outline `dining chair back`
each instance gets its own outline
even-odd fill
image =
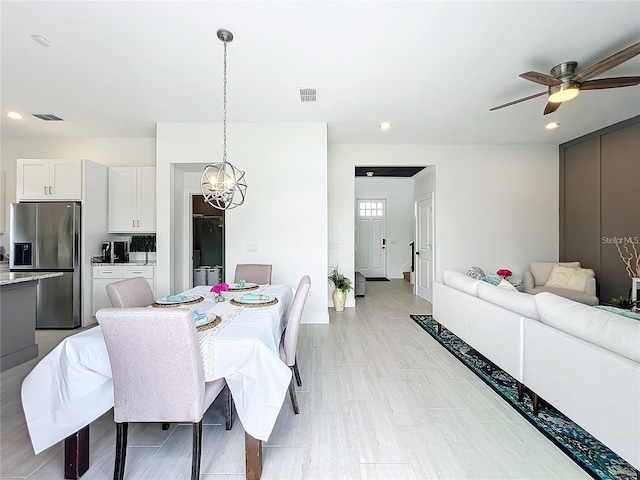
[[[234,283],[244,279],[247,282],[254,283],[262,285],[267,284],[271,284],[272,266],[271,264],[237,264],[235,271]]]
[[[205,383],[203,362],[192,311],[186,309],[138,308],[109,308],[99,310],[96,315],[105,341],[112,372],[114,392],[114,420],[116,424],[116,458],[113,479],[122,479],[124,475],[127,439],[128,422],[189,422],[193,424],[192,479],[199,479],[203,415],[225,386],[225,379]]]
[[[142,277],[135,277],[122,280],[107,285],[106,290],[113,307],[120,308],[124,308],[145,307],[151,305],[155,300],[154,294],[146,279]]]
[[[297,345],[301,320],[305,304],[311,284],[310,277],[306,274],[300,281],[288,316],[287,325],[283,333],[280,345],[280,357],[292,370],[293,374],[289,388],[290,395],[294,411],[298,415],[299,409],[293,383],[294,376],[299,387],[302,383],[297,362]]]

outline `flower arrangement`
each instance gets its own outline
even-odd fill
[[[329,272],[328,278],[334,285],[335,289],[346,293],[347,292],[352,289],[352,285],[351,280],[340,273],[338,265],[335,267],[331,267],[330,274]]]
[[[512,274],[512,272],[510,270],[506,269],[500,269],[495,273],[499,276],[505,279],[511,276]]]
[[[212,287],[210,291],[213,293],[217,294],[217,295],[225,291],[228,291],[229,287],[230,286],[226,283],[221,283]]]

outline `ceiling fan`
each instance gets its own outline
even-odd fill
[[[632,58],[640,53],[640,41],[596,63],[590,67],[576,74],[577,62],[573,61],[561,63],[551,69],[551,75],[532,71],[518,75],[525,79],[548,87],[548,91],[543,92],[516,100],[490,109],[492,111],[523,102],[547,94],[548,96],[547,102],[544,112],[544,116],[557,110],[563,102],[576,98],[581,90],[591,90],[634,86],[640,84],[640,76],[618,77],[590,80],[591,78],[601,74]]]

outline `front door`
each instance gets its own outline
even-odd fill
[[[363,274],[366,278],[379,277],[386,277],[386,248],[385,227],[386,199],[356,199],[356,250],[355,254],[356,262],[356,270]]]
[[[433,268],[433,241],[434,237],[433,228],[434,223],[433,220],[434,215],[433,206],[433,193],[430,193],[417,200],[415,208],[416,214],[416,230],[417,234],[416,245],[416,294],[420,297],[430,302],[432,301]]]

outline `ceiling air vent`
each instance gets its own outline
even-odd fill
[[[63,119],[53,114],[31,114],[35,117],[45,121],[64,121]]]
[[[317,100],[317,88],[299,88],[300,100],[302,103],[309,102],[316,102]]]

